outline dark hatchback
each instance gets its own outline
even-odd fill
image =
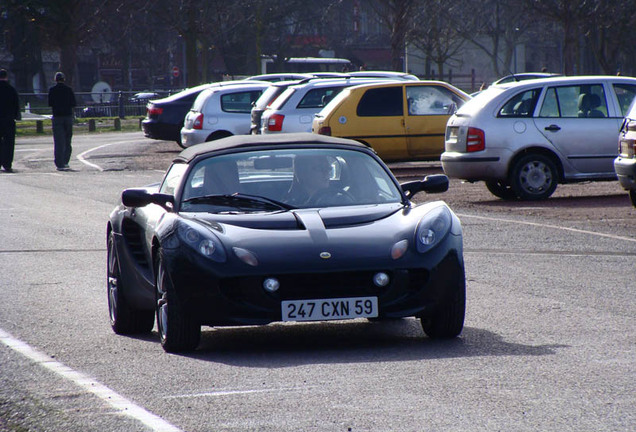
[[[191,107],[194,101],[200,92],[214,85],[215,84],[206,84],[187,89],[162,99],[150,100],[147,105],[147,116],[142,122],[142,126],[145,136],[152,139],[162,140],[175,141],[181,145],[180,131],[183,126],[185,116]]]

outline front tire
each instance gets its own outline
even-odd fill
[[[529,154],[522,157],[515,163],[511,172],[511,178],[510,183],[517,197],[522,200],[542,200],[546,199],[552,195],[556,188],[558,183],[558,172],[555,164],[550,158],[540,154]]]
[[[107,293],[110,323],[114,332],[121,335],[132,334],[148,333],[152,330],[154,323],[154,310],[141,310],[133,308],[126,299],[120,275],[120,270],[116,247],[114,234],[111,232],[108,237],[107,264]]]
[[[201,334],[201,326],[192,319],[182,301],[178,295],[167,271],[160,251],[157,258],[155,267],[156,273],[156,311],[157,325],[162,347],[166,352],[171,353],[190,351],[195,350],[199,343]]]
[[[432,315],[425,318],[420,319],[422,327],[426,335],[433,339],[448,339],[453,338],[459,335],[463,329],[465,316],[466,293],[465,284],[465,279],[462,275],[461,279],[453,289],[453,291],[447,294],[443,300],[439,302],[435,310]]]
[[[632,204],[636,209],[636,189],[630,189],[629,192],[629,196]]]

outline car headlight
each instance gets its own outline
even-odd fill
[[[217,262],[226,262],[226,252],[220,240],[211,232],[205,228],[194,223],[180,223],[178,229],[178,235],[181,240],[204,257]]]
[[[423,253],[429,251],[441,242],[447,235],[451,229],[452,221],[451,211],[445,206],[440,206],[433,209],[425,215],[419,223],[416,232],[416,243],[418,252]]]

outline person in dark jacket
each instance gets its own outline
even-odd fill
[[[49,89],[48,98],[48,103],[52,108],[52,126],[54,142],[54,160],[58,171],[66,171],[70,170],[69,164],[72,151],[71,143],[73,128],[73,109],[76,105],[76,101],[74,93],[72,89],[64,83],[65,77],[62,72],[56,72],[55,77],[56,85]]]
[[[8,79],[8,72],[4,69],[0,69],[0,166],[7,172],[12,172],[12,165],[14,154],[16,126],[14,121],[21,119],[18,94],[14,87],[9,84]]]

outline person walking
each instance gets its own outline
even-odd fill
[[[7,172],[13,172],[12,165],[14,154],[16,126],[15,121],[21,119],[18,94],[14,87],[9,84],[8,79],[8,73],[6,69],[0,69],[0,166]]]
[[[52,125],[54,144],[54,161],[58,171],[70,171],[69,163],[72,151],[71,143],[73,130],[73,109],[76,105],[76,101],[74,93],[72,89],[64,83],[65,77],[62,72],[56,72],[55,77],[56,85],[49,89],[48,98],[48,103],[52,108]]]

